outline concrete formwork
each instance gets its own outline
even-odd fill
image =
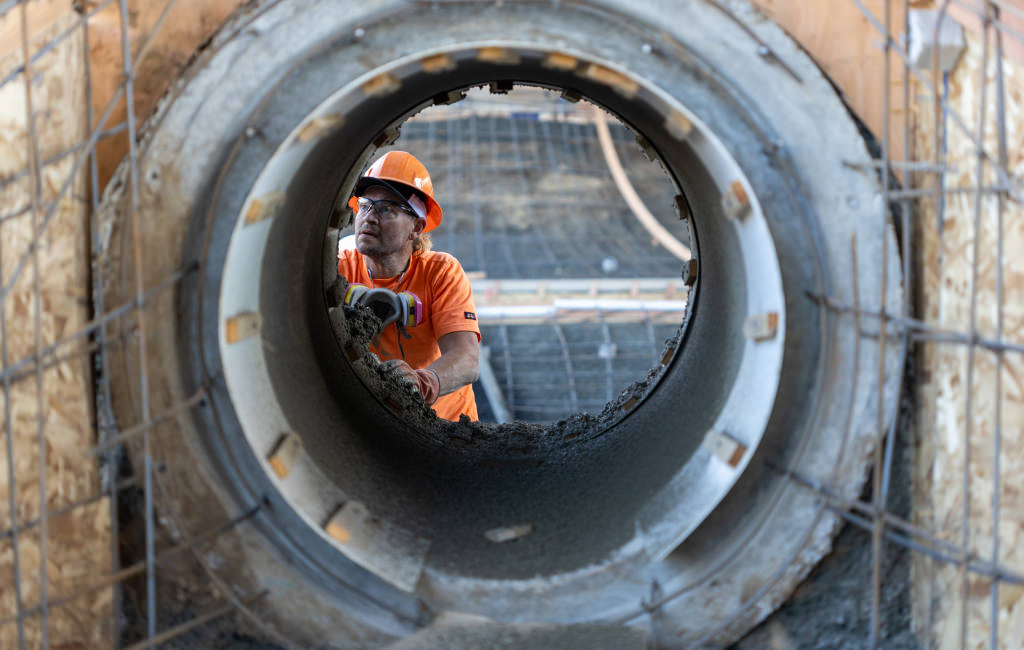
[[[112,557],[109,503],[100,490],[98,459],[89,453],[96,441],[90,386],[91,375],[86,337],[75,337],[90,319],[88,185],[85,173],[75,173],[76,159],[65,152],[87,139],[84,39],[80,29],[26,66],[32,86],[27,90],[25,75],[15,74],[24,62],[22,36],[27,36],[29,52],[36,52],[66,30],[75,30],[76,17],[42,2],[29,8],[29,31],[21,29],[21,7],[0,16],[0,32],[11,37],[3,46],[0,74],[10,80],[0,86],[0,322],[0,352],[4,392],[3,443],[0,447],[0,609],[0,646],[94,647],[108,645],[114,637],[113,593],[109,585],[88,596],[72,598],[62,606],[50,605],[97,583],[111,570]]]
[[[186,535],[219,506],[230,516],[264,499],[245,540],[256,555],[235,558],[229,573],[244,589],[265,591],[265,620],[284,635],[316,635],[324,616],[292,617],[297,595],[321,585],[313,600],[344,615],[345,635],[381,642],[455,611],[514,622],[653,624],[664,643],[725,643],[769,612],[827,548],[838,520],[784,474],[791,467],[854,498],[862,482],[875,412],[890,412],[901,369],[899,350],[861,337],[853,319],[833,317],[820,301],[836,300],[895,310],[901,292],[895,246],[882,211],[874,211],[876,180],[858,131],[819,72],[786,37],[741,2],[730,5],[732,16],[698,2],[688,20],[637,50],[628,32],[597,42],[588,37],[624,25],[651,24],[665,4],[629,5],[630,24],[614,2],[554,10],[543,4],[413,6],[382,2],[362,17],[311,5],[287,17],[272,5],[253,7],[217,39],[159,118],[139,154],[114,182],[102,217],[114,232],[103,279],[110,295],[130,295],[121,269],[138,265],[148,286],[196,261],[200,272],[182,284],[180,321],[164,297],[145,309],[151,408],[161,411],[203,390],[210,404],[179,425],[157,428],[153,448],[168,461],[168,507]],[[529,465],[484,445],[486,430],[461,452],[441,427],[388,416],[325,335],[323,298],[315,292],[324,227],[332,194],[379,145],[366,139],[452,89],[516,76],[537,84],[576,89],[634,122],[692,198],[694,230],[703,234],[702,298],[684,345],[664,356],[661,382],[610,411],[607,422],[560,422],[517,453],[534,454]],[[363,535],[332,534],[334,520],[357,500],[395,534],[365,549],[345,546]],[[264,484],[263,459],[286,429],[300,436],[312,459],[281,480]],[[476,529],[525,517],[536,531],[513,547],[488,547]],[[142,224],[142,245],[128,246],[132,193],[128,172],[139,179],[140,212],[161,217]],[[115,359],[118,411],[132,402],[134,359]],[[297,576],[286,590],[267,581],[276,556],[288,558]],[[222,319],[259,323],[259,336],[221,339]],[[722,479],[739,482],[712,514],[704,490],[719,489]],[[750,102],[768,83],[788,88],[768,102]],[[375,454],[365,435],[373,432],[390,453]],[[328,568],[314,582],[301,563]],[[760,42],[777,58],[765,61],[751,45]],[[279,82],[267,87],[259,73],[273,69]],[[684,460],[681,440],[700,449]],[[892,281],[879,283],[877,259]],[[402,35],[408,28],[421,36],[412,44]],[[656,599],[656,613],[636,603]],[[845,267],[866,269],[851,280]],[[713,455],[703,443],[732,452]],[[720,475],[716,461],[737,471]]]
[[[919,409],[914,514],[917,523],[951,545],[967,550],[976,562],[996,562],[1019,573],[1024,571],[1024,502],[1020,479],[1024,474],[1024,396],[1021,378],[1024,367],[1019,351],[1001,349],[999,341],[1024,341],[1024,218],[1019,201],[989,191],[980,196],[971,188],[1002,185],[996,165],[1018,178],[1024,167],[1024,65],[995,55],[995,31],[990,29],[987,40],[980,32],[968,31],[964,56],[948,78],[948,111],[927,100],[915,105],[917,157],[952,167],[944,178],[947,191],[942,206],[934,196],[921,201],[915,220],[915,261],[920,271],[917,295],[921,318],[934,331],[963,333],[966,340],[957,346],[925,338],[919,345],[920,364],[916,373]],[[1024,646],[1024,588],[917,555],[914,565],[915,623],[926,645],[940,648],[981,647],[1017,648]],[[920,187],[937,188],[935,174],[919,176]],[[947,112],[953,111],[971,128],[969,133],[954,124]],[[945,151],[936,148],[936,135],[946,130]],[[991,160],[979,163],[979,142]]]
[[[997,560],[1020,571],[1021,523],[1019,475],[1020,416],[1016,350],[999,357],[983,346],[969,360],[967,348],[924,341],[920,369],[916,520],[955,548],[965,543],[982,560],[992,557],[992,531],[999,529]],[[40,249],[40,260],[46,269],[37,295],[29,263],[5,299],[5,324],[23,314],[22,326],[7,328],[8,366],[27,359],[30,375],[6,374],[14,383],[5,391],[13,408],[8,432],[13,448],[19,518],[31,521],[39,511],[39,475],[45,476],[46,502],[54,509],[96,492],[95,465],[81,457],[94,443],[86,367],[80,349],[62,348],[73,361],[52,364],[43,373],[46,444],[39,446],[31,322],[38,304],[43,345],[77,330],[85,321],[89,277],[84,265],[88,227],[81,198],[87,195],[83,175],[76,176],[68,193],[59,190],[70,169],[68,159],[44,165],[39,199],[60,198],[47,247]],[[920,317],[954,337],[971,333],[1020,341],[1014,309],[1023,303],[1016,294],[1019,202],[986,197],[977,208],[969,191],[947,196],[943,223],[936,225],[937,204],[927,198],[915,214],[913,242],[922,242],[914,263]],[[915,616],[923,644],[944,647],[983,646],[994,630],[1000,647],[1020,647],[1024,624],[1024,600],[1020,586],[1010,579],[992,586],[992,581],[917,555]],[[881,136],[881,91],[865,93],[863,83],[877,84],[882,63],[866,54],[881,35],[869,30],[826,38],[812,28],[830,17],[828,10],[758,3],[815,55],[857,113]],[[102,500],[48,520],[48,574],[79,586],[103,576],[109,556],[107,506]],[[40,157],[85,142],[87,129],[82,117],[55,107],[84,106],[85,100],[77,80],[83,59],[72,51],[81,44],[72,37],[38,62],[35,103],[45,105],[48,128],[40,131]],[[178,18],[180,29],[159,62],[145,72],[152,81],[150,101],[135,104],[141,118],[203,39],[216,28],[232,3],[221,3],[211,12],[185,12]],[[924,162],[938,160],[956,166],[956,181],[972,187],[976,148],[952,127],[946,156],[935,151],[936,119],[933,103],[918,102],[913,157]],[[995,96],[1005,96],[1009,168],[1019,175],[1019,65],[1004,66],[1006,92],[996,92],[994,71],[990,65],[985,150],[998,159]],[[69,631],[68,642],[102,643],[110,629],[84,622],[86,616],[109,620],[110,591],[98,591],[99,596],[49,617],[50,642]],[[15,81],[3,84],[5,176],[29,168],[23,88]],[[950,106],[971,125],[978,116],[981,36],[968,38],[968,55],[951,77]],[[29,250],[31,210],[1,224],[5,251],[13,241],[17,255],[3,254],[4,283]],[[38,546],[29,530],[20,540],[25,606],[38,591]],[[51,25],[38,35],[42,43],[75,21],[47,2],[29,3],[31,24]],[[94,49],[96,67],[108,66],[108,88],[118,85],[123,64],[108,57],[119,37],[114,20],[94,33],[110,45]],[[4,214],[21,212],[32,193],[28,176],[3,188]],[[856,39],[849,57],[828,58],[836,39]],[[20,35],[18,8],[3,15],[3,34]],[[135,8],[148,13],[135,37],[155,24],[156,9],[147,5]],[[108,171],[124,153],[123,143],[104,154]],[[3,593],[3,616],[17,612],[9,589]],[[910,187],[931,187],[934,177],[910,178]],[[898,158],[901,137],[893,135],[889,159]],[[16,48],[4,51],[11,70],[18,66]],[[14,562],[13,547],[7,539],[1,562]],[[40,450],[44,450],[50,471],[39,472]],[[90,539],[72,547],[59,542],[67,537]],[[33,642],[40,631],[29,622],[25,632]],[[995,494],[1000,494],[998,527],[993,516]],[[997,457],[1002,460],[999,482],[992,473]],[[0,633],[6,643],[14,626],[11,622]],[[1003,245],[1003,259],[995,257],[996,243]],[[1002,204],[1003,232],[996,232]],[[962,517],[966,511],[969,522],[965,538]],[[865,3],[879,15],[881,3]],[[63,586],[49,586],[51,599]],[[996,182],[990,166],[985,182]],[[954,185],[953,171],[945,182]]]

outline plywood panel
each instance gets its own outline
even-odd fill
[[[1024,35],[1024,0],[1000,0],[1001,7],[998,18],[1008,32],[1004,31],[1004,47],[1005,55],[1016,63],[1024,63],[1024,41],[1009,34]],[[981,30],[981,16],[984,16],[986,0],[959,0],[955,3],[951,3],[948,10],[951,16],[967,28],[978,34]]]
[[[25,80],[23,75],[0,88],[0,218],[0,272],[3,286],[11,289],[3,303],[6,367],[23,361],[27,374],[16,376],[2,396],[11,409],[10,427],[0,411],[0,531],[0,619],[16,613],[14,560],[15,548],[6,531],[38,519],[44,506],[48,512],[95,494],[100,489],[96,459],[85,452],[96,442],[92,426],[88,358],[81,343],[64,347],[65,359],[47,366],[41,376],[42,392],[38,390],[33,361],[38,330],[43,348],[83,327],[88,317],[85,176],[79,173],[64,194],[58,192],[70,175],[74,157],[65,157],[43,167],[40,179],[42,210],[29,210],[33,193],[32,177],[24,173],[30,166]],[[110,571],[110,521],[105,498],[48,521],[45,547],[38,526],[21,532],[17,549],[23,602],[28,609],[40,605],[44,566],[48,601],[69,595]],[[79,30],[32,65],[32,91],[40,157],[48,160],[86,139],[83,41]],[[51,611],[46,629],[51,647],[109,647],[112,636],[112,594],[108,588]],[[33,34],[31,50],[35,51],[78,19],[65,4],[63,14]],[[0,61],[0,73],[6,75],[22,64],[20,22],[14,38],[19,47]],[[39,647],[42,639],[41,617],[28,618],[25,628],[27,647]],[[0,626],[0,648],[18,647],[16,624]],[[30,248],[47,212],[53,215],[38,242],[38,278],[31,260]],[[13,445],[14,481],[8,478],[7,436]],[[31,14],[51,3],[41,2],[28,5]],[[15,513],[8,504],[11,490],[15,491]],[[41,498],[41,476],[45,477],[45,495]],[[16,6],[4,20],[21,13]]]
[[[968,503],[968,548],[982,558],[992,560],[992,539],[999,535],[999,561],[1019,573],[1024,571],[1024,489],[1019,478],[1024,475],[1024,361],[1019,354],[1005,354],[1001,375],[1002,387],[997,393],[997,366],[995,353],[978,348],[970,374],[966,347],[929,343],[920,347],[917,426],[918,434],[914,506],[917,523],[955,545],[962,544],[964,503]],[[972,268],[977,261],[976,326],[980,336],[995,337],[997,313],[997,239],[1003,237],[1003,337],[1017,343],[1024,341],[1024,211],[1019,203],[1006,201],[1003,233],[998,232],[999,201],[991,194],[982,200],[977,231],[975,227],[975,194],[948,195],[942,225],[937,223],[938,202],[930,199],[921,203],[917,221],[917,267],[921,272],[917,296],[920,313],[927,322],[951,331],[971,331]],[[964,591],[962,575],[956,568],[916,557],[913,569],[914,619],[919,636],[934,648],[960,648],[963,603],[967,605],[968,648],[989,647],[990,609],[990,581],[980,576],[971,576]],[[983,84],[989,96],[984,149],[994,155],[998,152],[995,112],[995,68],[991,65],[981,81],[981,37],[968,33],[968,50],[951,77],[950,105],[973,130],[979,119],[979,99]],[[1024,170],[1024,65],[1006,62],[1007,147],[1010,173],[1018,177]],[[999,648],[1024,648],[1024,589],[1006,584],[999,589],[998,618]],[[964,132],[949,125],[948,163],[956,168],[945,178],[948,188],[978,185],[976,148]],[[924,101],[914,108],[921,125],[916,142],[921,159],[931,159],[934,154],[934,106]],[[994,470],[997,405],[1002,418],[1001,479],[997,484]],[[994,522],[992,499],[998,489],[1002,508],[998,525]],[[935,187],[935,175],[917,178],[921,187]],[[987,185],[996,181],[990,166],[981,177]],[[964,469],[968,456],[968,494],[963,491]],[[968,388],[972,404],[967,411]]]
[[[28,35],[37,36],[43,33],[53,33],[52,26],[59,21],[63,24],[70,24],[66,22],[70,9],[66,0],[35,0],[26,4],[27,14],[24,19],[28,27]],[[22,45],[22,13],[20,7],[6,11],[0,18],[0,60],[5,59],[11,55],[20,53]]]
[[[199,47],[215,33],[234,9],[243,4],[243,0],[175,0],[161,23],[160,19],[167,3],[142,0],[129,0],[127,22],[133,60],[138,58],[134,76],[134,103],[138,130],[171,84],[182,72]],[[113,3],[89,20],[94,115],[100,116],[114,96],[123,78],[124,63],[122,55],[122,24],[118,3]],[[97,148],[101,189],[128,151],[127,133],[120,134],[101,140]],[[107,128],[124,122],[127,116],[123,99],[118,104],[108,123]],[[138,60],[139,51],[152,38],[144,57]]]
[[[904,127],[908,125],[903,94],[903,64],[895,55],[890,55],[890,95],[887,103],[885,97],[883,35],[851,0],[820,2],[800,2],[792,0],[751,0],[754,4],[783,28],[811,55],[839,89],[847,104],[881,142],[886,131],[886,114],[888,118],[890,160],[905,160]],[[902,10],[900,2],[892,2],[892,37],[897,40],[902,33]],[[884,4],[882,0],[865,0],[864,4],[878,21],[884,24]]]

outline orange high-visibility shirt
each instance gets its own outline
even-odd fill
[[[413,369],[424,369],[442,356],[437,339],[448,333],[466,331],[475,333],[479,342],[481,337],[470,283],[459,262],[451,255],[441,252],[413,253],[404,276],[370,279],[363,256],[357,250],[342,250],[338,256],[338,272],[351,283],[363,284],[369,287],[384,288],[397,292],[408,291],[419,297],[423,306],[422,323],[405,329],[411,338],[402,338],[400,347],[398,341],[399,332],[396,324],[390,324],[384,329],[370,349],[383,361],[403,358]],[[439,417],[455,421],[464,413],[475,421],[478,417],[474,393],[470,384],[439,398],[432,407]]]

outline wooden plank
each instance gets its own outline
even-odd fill
[[[244,4],[244,0],[175,0],[158,32],[153,32],[167,3],[142,0],[128,0],[128,24],[133,56],[137,54],[140,47],[152,34],[156,35],[145,56],[135,68],[134,98],[137,127],[141,127],[169,86],[182,72],[201,44],[214,34],[236,8]],[[100,116],[115,94],[123,76],[121,20],[117,3],[113,3],[89,20],[94,114]],[[98,145],[100,188],[104,187],[128,150],[127,134],[123,133],[103,140]],[[108,127],[122,123],[126,117],[123,100],[111,116]]]
[[[846,102],[877,138],[881,141],[885,114],[883,98],[884,90],[883,67],[884,56],[881,46],[885,39],[851,0],[801,3],[790,0],[751,0],[754,4],[792,36],[814,59],[839,89]],[[890,160],[905,160],[903,132],[907,117],[902,94],[902,62],[894,54],[890,59],[891,85],[889,112]],[[902,34],[902,4],[892,2],[893,38],[898,40]],[[881,23],[884,12],[884,0],[864,0],[864,4]]]
[[[45,35],[47,39],[57,32],[52,27],[58,23],[65,27],[71,24],[67,19],[70,13],[67,0],[33,0],[24,4],[27,14],[28,32],[34,47],[38,47],[39,35]],[[22,45],[22,7],[12,7],[0,16],[0,61],[14,55],[20,62]]]
[[[279,479],[285,479],[289,475],[301,456],[303,448],[302,440],[300,436],[292,431],[281,436],[268,458],[269,463]]]

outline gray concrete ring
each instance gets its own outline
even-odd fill
[[[301,7],[259,3],[235,19],[200,57],[153,122],[141,150],[142,187],[143,235],[148,286],[189,267],[177,300],[152,303],[147,345],[151,366],[162,369],[149,388],[156,409],[203,392],[205,404],[156,438],[155,453],[169,465],[162,508],[185,534],[262,503],[258,512],[233,541],[244,553],[222,553],[220,572],[245,591],[267,588],[267,623],[299,644],[318,643],[329,633],[372,643],[408,635],[443,612],[468,613],[504,622],[652,624],[661,643],[727,642],[768,614],[826,550],[837,521],[815,499],[772,468],[791,467],[852,498],[863,481],[878,411],[890,418],[901,365],[897,349],[859,335],[854,318],[839,318],[807,296],[823,295],[870,310],[896,309],[901,299],[897,253],[874,176],[849,164],[869,161],[858,131],[826,80],[788,38],[741,3],[729,3],[744,26],[704,2],[687,5],[685,20],[664,20],[682,7],[653,1],[501,5],[381,3],[331,12],[312,0]],[[406,422],[369,394],[333,337],[324,295],[324,245],[335,195],[351,183],[384,134],[420,107],[463,87],[498,79],[576,90],[622,118],[645,137],[692,205],[700,272],[689,320],[659,382],[606,427],[532,458],[457,454],[417,437]],[[102,218],[113,234],[105,277],[111,297],[131,295],[122,284],[124,182],[106,195]],[[129,357],[111,361],[119,419],[130,422],[134,390]],[[299,436],[304,451],[283,480],[268,461],[287,433]],[[535,532],[513,545],[493,545],[482,536],[489,528],[529,520]],[[771,47],[781,65],[759,56],[744,25]],[[340,520],[351,540],[342,541],[328,529]]]

